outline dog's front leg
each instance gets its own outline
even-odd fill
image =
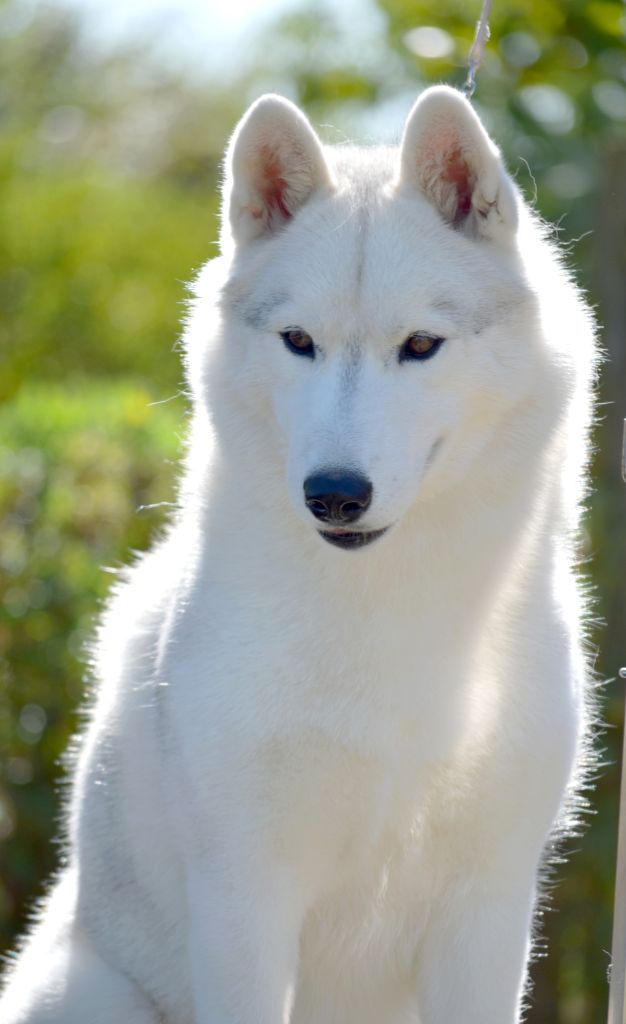
[[[298,945],[302,914],[300,895],[281,870],[254,858],[243,864],[238,850],[229,856],[196,865],[188,872],[189,951],[195,1010],[195,1024],[289,1024],[297,971]]]
[[[509,716],[492,732],[489,743],[469,757],[466,764],[467,804],[463,812],[453,808],[447,816],[444,808],[435,837],[438,890],[418,952],[418,990],[423,1024],[519,1024],[529,949],[533,908],[543,850],[558,817],[573,770],[581,728],[577,695],[580,688],[575,673],[567,670],[574,659],[554,642],[520,652],[519,663],[528,667],[534,654],[537,670],[516,677],[512,669],[506,681],[514,683],[504,702]],[[558,635],[547,610],[544,622]]]
[[[529,943],[529,937],[535,888],[534,872],[522,878],[494,872],[493,876],[465,877],[447,885],[442,904],[434,913],[419,953],[419,1004],[421,1024],[515,1024],[519,1021]]]

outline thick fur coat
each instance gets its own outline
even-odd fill
[[[588,442],[595,349],[589,312],[468,102],[453,89],[428,89],[411,110],[399,149],[324,148],[305,117],[288,101],[268,95],[253,105],[237,128],[227,156],[221,257],[200,273],[186,330],[186,360],[194,414],[177,515],[164,539],[126,574],[105,615],[97,645],[96,694],[75,764],[68,820],[68,863],[9,972],[0,1005],[0,1024],[504,1024],[520,1020],[534,909],[545,850],[569,824],[586,733],[587,666],[581,643],[581,597],[573,567]]]

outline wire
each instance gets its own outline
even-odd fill
[[[488,21],[490,13],[492,0],[484,0],[480,17],[477,23],[473,42],[468,59],[468,72],[466,80],[463,86],[463,92],[469,100],[473,97],[476,87],[476,74],[482,62],[486,44],[490,36]]]

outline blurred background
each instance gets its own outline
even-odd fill
[[[85,648],[115,568],[145,546],[168,512],[185,417],[177,342],[186,294],[184,282],[217,250],[216,189],[225,142],[246,105],[264,90],[280,91],[303,105],[325,140],[394,141],[418,90],[433,81],[461,84],[481,0],[342,0],[341,4],[295,0],[177,0],[0,0],[0,887],[0,950],[9,949],[60,853],[52,838],[59,811],[60,756],[75,726],[83,687]],[[528,198],[554,223],[571,265],[597,308],[609,359],[603,370],[594,477],[581,566],[598,594],[592,637],[598,678],[613,680],[603,689],[604,753],[586,834],[569,845],[574,855],[561,869],[544,925],[549,955],[536,963],[529,1021],[535,1024],[602,1024],[606,1014],[623,702],[616,671],[626,660],[625,618],[626,488],[619,476],[621,421],[626,412],[626,83],[625,8],[621,0],[494,0],[491,42],[479,77],[476,104]]]

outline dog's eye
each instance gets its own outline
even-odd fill
[[[400,347],[399,352],[399,362],[411,360],[423,360],[432,357],[438,350],[445,339],[441,337],[429,334],[428,332],[418,331],[410,335]]]
[[[309,334],[299,327],[290,327],[280,333],[281,338],[288,349],[298,355],[314,358],[315,352],[313,341]]]

